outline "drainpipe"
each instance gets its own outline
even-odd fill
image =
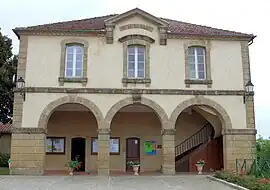
[[[254,41],[253,41],[255,37],[256,39],[256,36],[253,36],[248,43],[248,46],[252,45]]]

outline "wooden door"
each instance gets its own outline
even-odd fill
[[[140,139],[138,138],[132,137],[134,138],[127,138],[126,141],[126,162],[131,161],[140,161]],[[126,166],[126,171],[132,171],[132,167],[131,167],[127,165]]]

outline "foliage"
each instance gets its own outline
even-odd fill
[[[3,36],[0,29],[0,122],[5,124],[6,123],[11,121],[12,117],[14,93],[13,88],[15,85],[13,78],[15,75],[18,62],[18,58],[17,56],[12,54],[12,40],[6,36]]]
[[[253,176],[242,174],[238,175],[234,173],[236,172],[229,173],[231,172],[222,172],[218,171],[217,173],[216,171],[214,177],[224,180],[228,182],[236,184],[243,187],[247,188],[251,190],[269,190],[270,188],[270,183],[268,183],[268,180],[260,178],[257,178]]]
[[[81,167],[82,163],[83,162],[79,162],[77,158],[74,160],[72,160],[68,161],[67,166],[70,168],[74,170],[77,169],[77,170]]]
[[[132,166],[136,166],[140,165],[140,162],[138,161],[131,161],[127,162],[127,165]]]
[[[8,167],[8,161],[10,157],[10,155],[5,153],[0,153],[0,167]]]
[[[204,166],[205,165],[205,161],[201,159],[195,163],[198,165]]]
[[[270,161],[270,139],[263,139],[260,135],[256,142],[257,154],[257,158],[260,159],[269,159]]]

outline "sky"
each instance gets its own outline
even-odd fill
[[[12,39],[14,45],[13,52],[18,53],[19,42],[12,30],[15,27],[35,25],[56,22],[88,18],[117,13],[121,13],[137,7],[146,11],[158,17],[163,17],[203,25],[224,29],[232,30],[245,33],[252,33],[258,36],[250,47],[250,54],[252,82],[255,86],[255,104],[256,126],[259,134],[266,138],[270,137],[270,102],[268,98],[270,85],[270,80],[265,78],[269,75],[270,67],[270,60],[267,56],[270,51],[268,48],[270,43],[270,0],[227,0],[223,1],[211,0],[169,0],[165,1],[143,0],[128,1],[120,0],[78,0],[74,1],[68,0],[48,0],[44,1],[38,0],[0,0],[1,7],[0,16],[0,23],[1,31]],[[265,54],[266,61],[262,58]]]

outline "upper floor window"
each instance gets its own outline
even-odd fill
[[[82,78],[83,76],[83,47],[79,45],[70,45],[66,46],[66,53],[65,70],[65,77],[68,78]]]
[[[127,69],[128,70],[127,77],[130,78],[145,78],[145,46],[135,45],[137,46],[133,45],[132,46],[128,46],[128,48],[127,55],[128,53],[127,60],[128,64]]]
[[[205,62],[205,48],[201,47],[189,47],[188,50],[189,69],[189,73],[190,79],[202,80],[206,79]]]

